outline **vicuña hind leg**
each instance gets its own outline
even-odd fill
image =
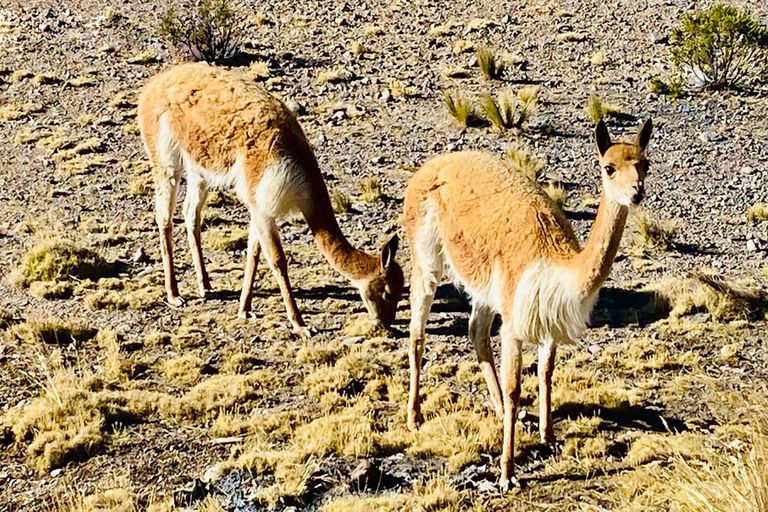
[[[173,217],[180,178],[182,169],[180,163],[169,157],[169,162],[156,162],[155,189],[156,222],[159,230],[161,254],[163,262],[165,285],[167,300],[170,305],[178,307],[184,305],[185,301],[179,294],[173,259],[173,235],[172,231]]]
[[[557,344],[552,340],[548,340],[538,347],[538,367],[539,389],[539,427],[542,442],[551,445],[555,444],[555,438],[552,421],[551,410],[551,398],[552,376],[554,368]]]
[[[281,244],[278,228],[272,218],[261,213],[254,209],[251,214],[254,222],[265,257],[278,283],[284,302],[289,320],[295,331],[305,337],[309,337],[310,333],[305,324],[298,309],[290,283],[287,271],[287,260]]]
[[[487,384],[491,400],[495,410],[499,418],[503,419],[503,407],[501,390],[498,379],[495,366],[493,352],[490,343],[490,330],[495,315],[493,311],[486,306],[473,302],[472,311],[470,318],[469,329],[469,337],[476,350],[479,362]]]
[[[501,471],[500,486],[503,491],[508,491],[511,487],[520,485],[515,477],[514,462],[514,443],[515,425],[521,390],[521,361],[522,343],[520,339],[515,338],[509,323],[509,319],[505,318],[502,323],[501,344],[501,377],[504,409],[503,426],[503,444],[501,460]]]
[[[200,296],[204,298],[212,291],[209,278],[205,268],[201,245],[201,214],[208,191],[206,184],[198,174],[191,172],[187,172],[187,190],[183,209],[189,245],[197,280]]]

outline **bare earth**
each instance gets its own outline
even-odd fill
[[[692,510],[684,489],[730,479],[718,466],[749,452],[768,401],[766,323],[762,316],[722,316],[698,306],[670,315],[669,308],[651,311],[651,284],[706,268],[758,288],[765,278],[768,224],[747,221],[747,207],[768,200],[768,90],[763,83],[746,92],[701,93],[680,101],[649,94],[651,76],[669,74],[669,49],[662,39],[691,2],[661,0],[492,2],[244,2],[251,19],[242,74],[251,62],[266,62],[270,73],[261,84],[300,111],[299,119],[315,150],[332,195],[340,190],[352,200],[351,210],[338,217],[352,243],[373,252],[400,226],[401,200],[408,178],[431,154],[477,148],[500,154],[520,144],[546,160],[545,176],[568,190],[567,212],[583,241],[594,217],[600,182],[586,103],[594,93],[623,113],[608,120],[612,134],[633,134],[642,118],[655,120],[644,210],[650,219],[677,222],[680,230],[671,250],[643,249],[631,226],[582,346],[561,349],[555,374],[554,403],[558,448],[554,451],[537,443],[535,347],[526,348],[523,401],[529,419],[520,422],[517,470],[526,487],[503,497],[495,487],[502,436],[467,336],[468,306],[463,296],[446,285],[432,311],[423,378],[426,424],[415,434],[405,428],[408,304],[404,299],[392,332],[374,334],[360,328],[363,306],[355,291],[322,260],[302,219],[286,219],[280,226],[303,316],[318,333],[306,341],[291,334],[276,283],[261,261],[252,321],[236,319],[246,225],[244,208],[222,193],[205,209],[204,248],[216,294],[212,300],[198,300],[180,212],[175,234],[181,291],[190,304],[179,311],[165,306],[149,171],[135,121],[136,94],[147,78],[185,58],[157,34],[158,17],[168,3],[156,1],[28,0],[0,5],[0,351],[0,510],[174,510],[172,494],[211,472],[212,497],[196,501],[193,509],[224,510],[487,510]],[[50,300],[10,281],[29,247],[52,237],[68,239],[121,264],[116,278],[70,283],[72,297]],[[445,110],[442,90],[473,96],[539,84],[539,108],[523,132],[461,127]],[[518,57],[500,81],[485,81],[474,62],[474,51],[456,52],[459,39]],[[117,335],[115,346],[104,335],[72,341],[39,339],[33,326],[51,318]],[[55,429],[92,421],[100,417],[87,442],[58,459],[44,447],[71,442]],[[349,473],[363,458],[372,460],[386,475],[369,491],[349,486]],[[381,184],[382,196],[365,201],[359,186],[374,177]],[[768,4],[755,0],[735,3],[768,22]],[[31,409],[44,406],[50,415],[48,442]],[[345,68],[338,83],[321,83],[318,73]],[[409,248],[403,247],[397,257],[408,274]],[[464,78],[448,78],[448,68],[467,70]],[[598,50],[606,53],[603,65],[589,63]],[[350,51],[353,41],[365,45],[366,53]],[[727,501],[721,510],[748,510]],[[33,422],[27,431],[20,430],[21,417]]]

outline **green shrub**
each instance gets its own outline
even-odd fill
[[[651,77],[651,93],[657,95],[668,96],[672,98],[679,99],[687,97],[688,94],[680,80],[676,79],[668,83],[659,77]]]
[[[245,32],[247,18],[233,7],[231,0],[200,0],[193,9],[190,5],[184,14],[179,14],[170,6],[161,20],[160,32],[167,37],[172,44],[184,46],[191,54],[195,60],[218,63],[235,57],[240,51]]]
[[[697,87],[716,89],[738,87],[751,77],[758,76],[765,71],[768,60],[768,30],[747,12],[718,2],[708,10],[685,14],[682,18],[679,26],[673,29],[670,35],[670,40],[673,63],[682,71],[690,73]]]

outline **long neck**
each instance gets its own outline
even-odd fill
[[[580,286],[587,296],[598,291],[608,276],[618,250],[628,214],[628,207],[619,204],[607,198],[603,191],[597,216],[587,243],[582,250],[574,259],[575,266],[580,269],[581,279]]]
[[[377,258],[357,249],[352,246],[342,232],[335,217],[326,186],[318,168],[317,172],[311,172],[311,177],[309,181],[311,199],[303,209],[304,216],[313,234],[316,245],[334,269],[350,280],[358,280],[374,273],[379,263]]]

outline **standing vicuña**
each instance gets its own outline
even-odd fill
[[[456,281],[465,287],[472,299],[469,335],[477,353],[496,412],[503,420],[503,450],[501,460],[501,487],[506,490],[517,482],[514,475],[514,426],[520,394],[521,346],[523,341],[539,344],[540,432],[543,442],[555,442],[551,416],[551,382],[557,344],[576,341],[585,328],[599,290],[608,275],[618,249],[630,204],[638,204],[643,196],[648,164],[645,153],[653,129],[649,118],[642,126],[634,143],[612,143],[604,122],[597,124],[596,139],[602,173],[603,191],[597,217],[587,244],[582,250],[566,218],[531,177],[510,168],[508,163],[492,155],[475,152],[448,154],[431,159],[410,179],[405,198],[405,224],[412,251],[410,349],[411,374],[408,417],[409,428],[420,423],[419,382],[426,323],[436,289],[446,267]],[[501,313],[501,388],[498,382],[490,341],[491,324],[496,313]]]
[[[246,318],[251,312],[252,286],[261,247],[278,282],[291,324],[295,330],[306,334],[307,330],[298,310],[287,273],[287,265],[275,219],[292,210],[299,210],[307,221],[318,247],[334,268],[351,281],[359,291],[370,314],[385,326],[392,322],[403,286],[402,270],[394,259],[398,243],[395,235],[383,247],[380,256],[373,256],[352,247],[340,230],[333,212],[326,186],[311,148],[295,117],[284,104],[259,87],[227,71],[204,64],[185,64],[161,73],[148,82],[141,94],[138,109],[139,122],[144,143],[155,168],[156,219],[159,229],[168,303],[175,306],[183,305],[174,272],[172,240],[172,217],[182,169],[187,178],[187,191],[183,208],[190,247],[200,293],[203,297],[212,290],[203,260],[200,241],[201,212],[209,187],[232,189],[250,212],[250,226],[244,279],[238,315]]]

